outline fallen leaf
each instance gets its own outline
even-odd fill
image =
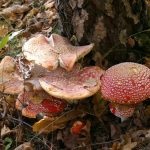
[[[6,36],[7,33],[8,35],[9,27],[7,24],[0,21],[0,37],[2,37]]]
[[[1,130],[1,137],[3,137],[7,134],[10,133],[11,130],[10,130],[5,124]]]
[[[53,118],[45,117],[39,121],[35,123],[32,127],[33,127],[33,131],[35,132],[44,133],[42,132],[46,133],[54,131],[58,129],[60,129],[64,127],[68,121],[75,119],[75,118],[80,116],[84,113],[82,111],[78,110],[72,110],[68,112],[67,112],[64,114],[62,116]]]
[[[8,16],[11,17],[8,15],[11,15],[15,13],[16,14],[20,14],[25,12],[29,10],[29,6],[25,5],[13,5],[4,9],[0,12],[0,15]]]
[[[131,142],[127,143],[127,144],[123,146],[122,150],[131,150],[136,147],[137,143],[138,142]]]
[[[31,142],[26,142],[22,144],[15,148],[14,150],[35,150],[33,148],[33,144],[32,146]]]
[[[125,134],[124,141],[125,139],[125,144],[123,145],[121,150],[131,150],[136,147],[137,143],[138,142],[132,142],[131,136],[127,134],[126,136]]]

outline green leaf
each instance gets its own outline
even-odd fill
[[[4,48],[7,43],[8,43],[9,39],[9,35],[7,35],[3,38],[2,39],[0,42],[0,49]]]
[[[7,136],[4,140],[5,150],[9,150],[11,147],[13,143],[12,139],[8,137]]]

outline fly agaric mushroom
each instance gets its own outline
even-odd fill
[[[67,106],[66,102],[63,101],[63,100],[56,98],[53,97],[47,94],[46,92],[42,91],[38,92],[38,94],[33,92],[23,92],[19,94],[16,103],[16,107],[17,109],[22,111],[22,115],[27,117],[30,118],[36,118],[37,115],[41,113],[45,115],[46,116],[53,116],[57,114],[62,112]]]
[[[113,114],[122,118],[126,118],[132,115],[134,110],[134,106],[139,103],[150,97],[150,69],[147,67],[143,65],[135,63],[129,62],[125,62],[113,66],[107,70],[105,72],[101,79],[101,92],[103,97],[107,100],[115,104],[110,105],[111,111]]]
[[[90,52],[94,45],[92,44],[85,46],[72,46],[67,38],[61,36],[53,33],[49,39],[43,35],[41,34],[38,35],[28,40],[24,45],[22,49],[23,51],[23,53],[27,60],[32,61],[33,61],[37,64],[42,66],[50,70],[52,70],[56,69],[58,65],[59,65],[69,71],[72,69],[76,61],[82,57],[83,57],[88,53]]]
[[[32,38],[27,41],[23,46],[22,50],[24,55],[27,60],[32,61],[37,64],[40,65],[41,65],[46,68],[50,70],[53,70],[57,68],[58,64],[58,58],[57,54],[50,45],[48,40],[44,35],[40,34]]]
[[[100,86],[100,78],[103,73],[103,69],[102,71],[99,67],[94,66],[90,67],[86,67],[82,69],[81,70],[79,65],[77,65],[71,70],[73,71],[68,72],[64,69],[60,67],[55,70],[50,72],[49,75],[43,77],[39,79],[39,81],[43,89],[51,95],[55,97],[64,99],[69,101],[70,100],[76,100],[85,98],[91,96],[97,92],[99,90]]]
[[[55,52],[59,54],[59,58],[58,56],[59,62],[61,67],[64,68],[69,71],[72,70],[73,67],[75,63],[76,62],[81,58],[83,57],[91,51],[94,45],[95,44],[91,44],[84,46],[75,46],[71,45],[70,41],[66,38],[57,34],[51,34],[50,38],[49,39],[50,44],[53,48]]]
[[[24,88],[23,83],[23,79],[21,78],[17,69],[15,59],[9,56],[5,56],[2,60],[0,64],[0,91],[7,94],[18,94],[22,91],[23,91]]]

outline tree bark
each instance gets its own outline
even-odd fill
[[[94,50],[85,58],[86,64],[94,64],[106,68],[118,63],[125,61],[137,61],[147,54],[141,52],[135,48],[131,48],[132,43],[134,44],[134,39],[128,37],[135,33],[139,32],[148,28],[147,18],[146,13],[146,5],[144,0],[57,0],[57,7],[59,15],[60,22],[62,27],[62,34],[70,39],[74,36],[76,37],[77,44],[84,45],[92,42],[95,43]],[[128,39],[130,44],[128,47]]]

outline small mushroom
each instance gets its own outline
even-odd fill
[[[77,65],[71,70],[73,71],[68,72],[64,69],[60,67],[53,71],[49,73],[50,74],[46,76],[39,79],[39,81],[43,89],[51,95],[55,97],[64,99],[69,101],[72,100],[76,100],[81,99],[92,96],[94,94],[99,90],[100,86],[100,78],[102,75],[104,71],[98,67],[94,66],[90,67],[86,67],[82,69],[81,70],[79,65]]]
[[[23,92],[19,94],[16,103],[16,109],[20,110],[22,111],[22,115],[27,117],[30,118],[36,118],[37,115],[41,113],[45,115],[46,116],[55,116],[55,115],[60,113],[67,107],[67,103],[65,102],[61,99],[55,98],[47,94],[47,93],[43,91],[37,92],[39,93],[29,92]]]
[[[83,121],[78,120],[74,122],[70,130],[73,135],[79,135],[83,129],[86,125]]]
[[[2,60],[0,64],[0,91],[7,94],[19,94],[22,90],[23,92],[24,87],[23,84],[23,80],[21,76],[20,76],[18,71],[16,65],[15,59],[9,56],[5,56]]]
[[[49,39],[43,35],[41,34],[39,34],[32,38],[27,41],[24,45],[22,49],[23,51],[23,53],[27,60],[32,61],[37,64],[42,66],[48,69],[48,70],[52,70],[56,69],[58,65],[59,65],[69,71],[72,69],[76,61],[82,57],[83,57],[88,53],[90,52],[94,45],[92,44],[84,46],[72,46],[67,38],[61,36],[53,33]]]
[[[101,79],[101,92],[103,97],[110,102],[116,104],[110,105],[113,106],[113,110],[111,106],[111,112],[115,114],[117,116],[124,118],[131,116],[133,114],[134,106],[139,103],[150,97],[150,69],[147,67],[143,65],[135,63],[129,62],[124,62],[111,67],[107,70],[105,72]],[[123,109],[118,109],[120,108],[125,108]]]

